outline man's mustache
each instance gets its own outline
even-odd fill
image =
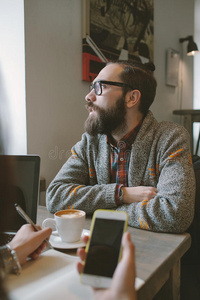
[[[90,102],[85,105],[86,109],[92,108],[94,111],[98,111],[100,109],[98,107],[91,102]]]

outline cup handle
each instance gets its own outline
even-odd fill
[[[45,219],[42,223],[42,227],[43,229],[47,227],[50,227],[53,231],[56,230],[56,224],[55,220],[51,218],[49,218]]]

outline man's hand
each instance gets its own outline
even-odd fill
[[[40,254],[45,247],[46,246],[46,242],[44,240],[49,238],[52,232],[51,228],[46,228],[42,230],[38,231],[35,231],[33,227],[31,225],[27,224],[21,227],[15,236],[9,244],[12,248],[12,249],[16,251],[20,264],[22,265],[25,263],[28,256],[33,257],[31,258],[36,259]]]
[[[155,197],[158,191],[155,187],[147,186],[138,186],[136,187],[122,187],[123,194],[123,198],[122,202],[128,204],[135,202],[140,202],[147,199],[148,200],[149,200]]]

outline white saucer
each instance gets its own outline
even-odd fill
[[[69,243],[65,242],[62,241],[57,231],[53,231],[50,237],[49,241],[52,246],[52,247],[62,249],[73,249],[85,246],[85,244],[80,240],[76,242]],[[82,233],[82,237],[84,235],[89,235],[90,231],[85,229],[83,229]]]

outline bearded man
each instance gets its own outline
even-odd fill
[[[170,122],[157,122],[149,108],[153,102],[155,97],[157,84],[153,74],[152,64],[131,63],[126,61],[109,62],[100,72],[90,87],[90,91],[86,96],[87,107],[89,115],[85,123],[85,132],[80,140],[72,149],[72,154],[49,186],[47,192],[47,209],[53,213],[58,210],[64,209],[69,206],[86,211],[87,214],[91,214],[97,209],[113,209],[127,212],[129,216],[129,225],[139,228],[161,232],[184,232],[189,226],[193,220],[194,210],[195,182],[189,147],[189,137],[187,131],[180,125]]]

